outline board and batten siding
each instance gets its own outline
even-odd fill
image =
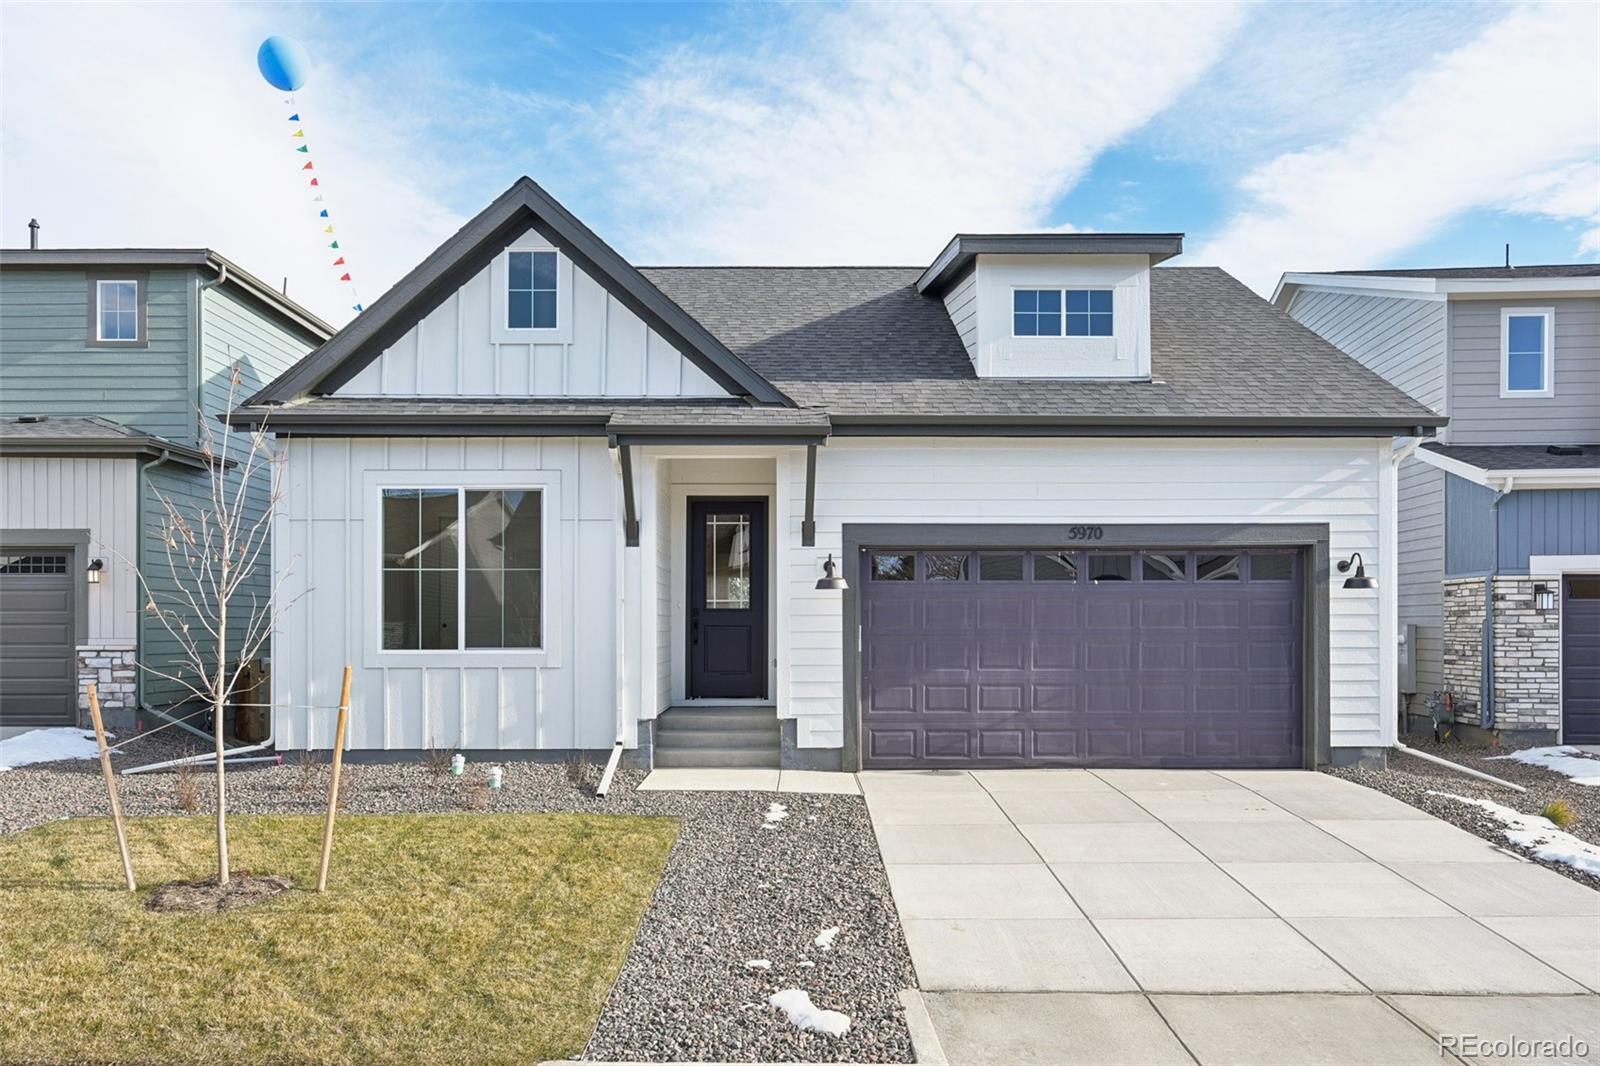
[[[1417,625],[1417,642],[1413,651],[1417,668],[1417,693],[1424,696],[1443,687],[1442,667],[1443,649],[1443,588],[1445,553],[1445,472],[1411,457],[1402,464],[1398,476],[1398,540],[1399,548],[1398,601],[1399,623]]]
[[[799,549],[799,512],[787,515],[790,658],[786,715],[796,718],[800,747],[842,747],[844,688],[842,616],[839,595],[814,589],[823,556],[841,553],[844,523],[972,523],[977,544],[989,523],[1327,523],[1334,559],[1358,550],[1381,585],[1377,591],[1345,590],[1335,581],[1330,592],[1330,734],[1333,747],[1387,745],[1393,731],[1395,641],[1382,606],[1395,594],[1390,553],[1393,480],[1389,475],[1388,441],[1364,440],[1016,441],[874,442],[836,439],[818,452],[816,547]],[[804,462],[785,466],[791,498],[804,499]],[[845,560],[845,576],[857,579],[855,560]]]
[[[973,270],[944,296],[944,304],[970,359],[976,364],[978,347],[977,310],[977,271]]]
[[[196,429],[195,391],[191,341],[192,270],[150,270],[145,292],[147,345],[121,347],[91,347],[89,276],[84,270],[7,268],[0,280],[0,419],[42,414],[63,417],[101,416],[140,430],[178,441],[193,440]],[[99,271],[108,277],[116,271]]]
[[[1496,491],[1453,475],[1446,475],[1447,529],[1445,571],[1447,577],[1477,576],[1492,572],[1512,575],[1529,574],[1532,555],[1600,555],[1600,489],[1515,490],[1503,496],[1496,505]]]
[[[349,745],[354,749],[604,749],[616,739],[618,696],[620,490],[605,441],[585,438],[316,438],[285,441],[287,500],[277,520],[274,565],[282,580],[285,610],[277,630],[272,676],[275,740],[280,751],[331,747],[341,674],[346,663],[355,667]],[[544,635],[549,653],[489,652],[500,661],[485,666],[485,653],[435,652],[379,653],[377,526],[379,484],[385,480],[423,477],[439,485],[515,482],[522,475],[530,485],[545,484]]]
[[[1455,300],[1450,303],[1451,352],[1448,442],[1455,445],[1490,444],[1600,444],[1600,299],[1525,298],[1505,300]],[[1507,307],[1554,307],[1553,396],[1527,398],[1501,397],[1501,311]]]
[[[1329,342],[1436,412],[1447,413],[1446,378],[1446,302],[1324,290],[1308,287],[1297,292],[1288,309],[1291,316]]]
[[[89,530],[89,554],[104,561],[102,580],[87,590],[87,637],[90,643],[133,645],[136,640],[139,592],[133,564],[137,556],[138,524],[136,482],[139,464],[133,459],[85,458],[37,458],[0,456],[0,530]],[[85,580],[81,571],[73,579]]]
[[[495,299],[494,286],[503,283],[504,252],[339,389],[339,396],[603,397],[726,397],[727,393],[585,272],[564,262],[560,278],[569,288],[557,298],[563,324],[554,342],[512,341],[494,320],[501,303]],[[538,249],[526,237],[514,246],[519,250]]]

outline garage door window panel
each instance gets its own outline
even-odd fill
[[[923,554],[924,579],[931,582],[948,581],[965,581],[969,578],[969,553],[929,552]]]
[[[1090,581],[1095,584],[1103,582],[1125,582],[1133,580],[1133,556],[1129,554],[1112,554],[1094,553],[1089,556]]]

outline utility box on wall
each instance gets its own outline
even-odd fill
[[[1399,627],[1398,654],[1398,686],[1401,693],[1407,696],[1417,693],[1417,669],[1416,652],[1418,628],[1416,624],[1404,623]]]

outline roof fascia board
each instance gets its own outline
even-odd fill
[[[889,421],[874,419],[856,421],[834,416],[832,436],[1069,437],[1378,437],[1431,436],[1431,427],[1443,420],[1430,420],[1422,424],[1364,419],[1314,422],[1288,420],[1241,422],[1199,419],[1140,422],[1125,420],[1063,420],[1037,421],[1017,420]]]
[[[1286,307],[1299,288],[1313,288],[1352,294],[1418,299],[1444,300],[1452,297],[1513,298],[1547,293],[1573,295],[1600,292],[1600,277],[1572,278],[1553,278],[1543,277],[1509,278],[1442,279],[1437,278],[1290,272],[1282,275],[1271,300],[1280,309]]]
[[[149,437],[132,437],[119,440],[66,438],[41,438],[21,439],[0,437],[0,458],[22,457],[33,458],[154,458],[202,470],[207,469],[207,463],[202,453],[186,446]]]
[[[1478,298],[1521,298],[1551,295],[1580,296],[1600,293],[1600,277],[1579,278],[1476,279],[1452,279],[1439,281],[1439,291],[1453,297],[1465,299]]]
[[[917,279],[917,290],[925,295],[940,296],[976,256],[988,254],[1051,254],[1055,255],[1112,254],[1147,255],[1152,265],[1182,253],[1182,233],[1092,233],[1070,234],[1048,233],[978,235],[958,234],[948,243],[935,260]]]
[[[1481,487],[1494,488],[1483,469],[1423,447],[1418,449],[1413,453],[1414,457],[1433,467],[1462,478]]]
[[[1570,468],[1562,469],[1504,470],[1491,470],[1484,472],[1492,485],[1504,491],[1531,489],[1573,489],[1600,488],[1600,468]]]
[[[347,327],[246,402],[252,404],[285,402],[312,392],[327,393],[336,390],[493,260],[511,241],[531,227],[552,243],[722,386],[763,403],[794,407],[793,401],[749,367],[529,178],[522,178],[457,232]]]

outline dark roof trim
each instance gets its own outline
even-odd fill
[[[1279,436],[1289,437],[1394,436],[1432,436],[1434,429],[1448,420],[1436,416],[1425,419],[1397,421],[1358,417],[1328,417],[1319,419],[1271,418],[1144,417],[1083,416],[1068,418],[1041,418],[1026,416],[975,417],[938,422],[921,419],[892,420],[880,417],[853,418],[835,414],[832,427],[833,436],[1067,437],[1078,436],[1145,437],[1187,436],[1220,437]]]
[[[927,295],[939,296],[966,272],[967,268],[979,254],[1117,254],[1148,255],[1152,265],[1181,254],[1184,234],[1179,233],[1025,233],[1021,234],[956,235],[917,281],[917,290]]]
[[[320,341],[325,341],[334,335],[336,329],[309,310],[223,256],[209,249],[0,249],[0,268],[91,269],[107,267],[161,267],[209,269],[227,285],[233,286]]]
[[[251,404],[286,402],[312,393],[325,394],[335,391],[488,264],[517,237],[532,227],[723,387],[760,403],[794,406],[793,401],[745,363],[527,176],[521,178],[340,332],[250,399]]]
[[[195,448],[147,435],[105,438],[60,437],[56,438],[34,437],[19,438],[0,435],[0,456],[40,458],[145,458],[161,460],[201,470],[209,469],[205,455]]]
[[[613,447],[622,444],[812,444],[825,442],[830,432],[825,425],[811,428],[786,424],[769,426],[613,423],[611,412],[545,414],[457,412],[351,412],[327,414],[268,408],[240,408],[225,419],[236,427],[255,429],[265,424],[267,432],[283,436],[606,436]]]

